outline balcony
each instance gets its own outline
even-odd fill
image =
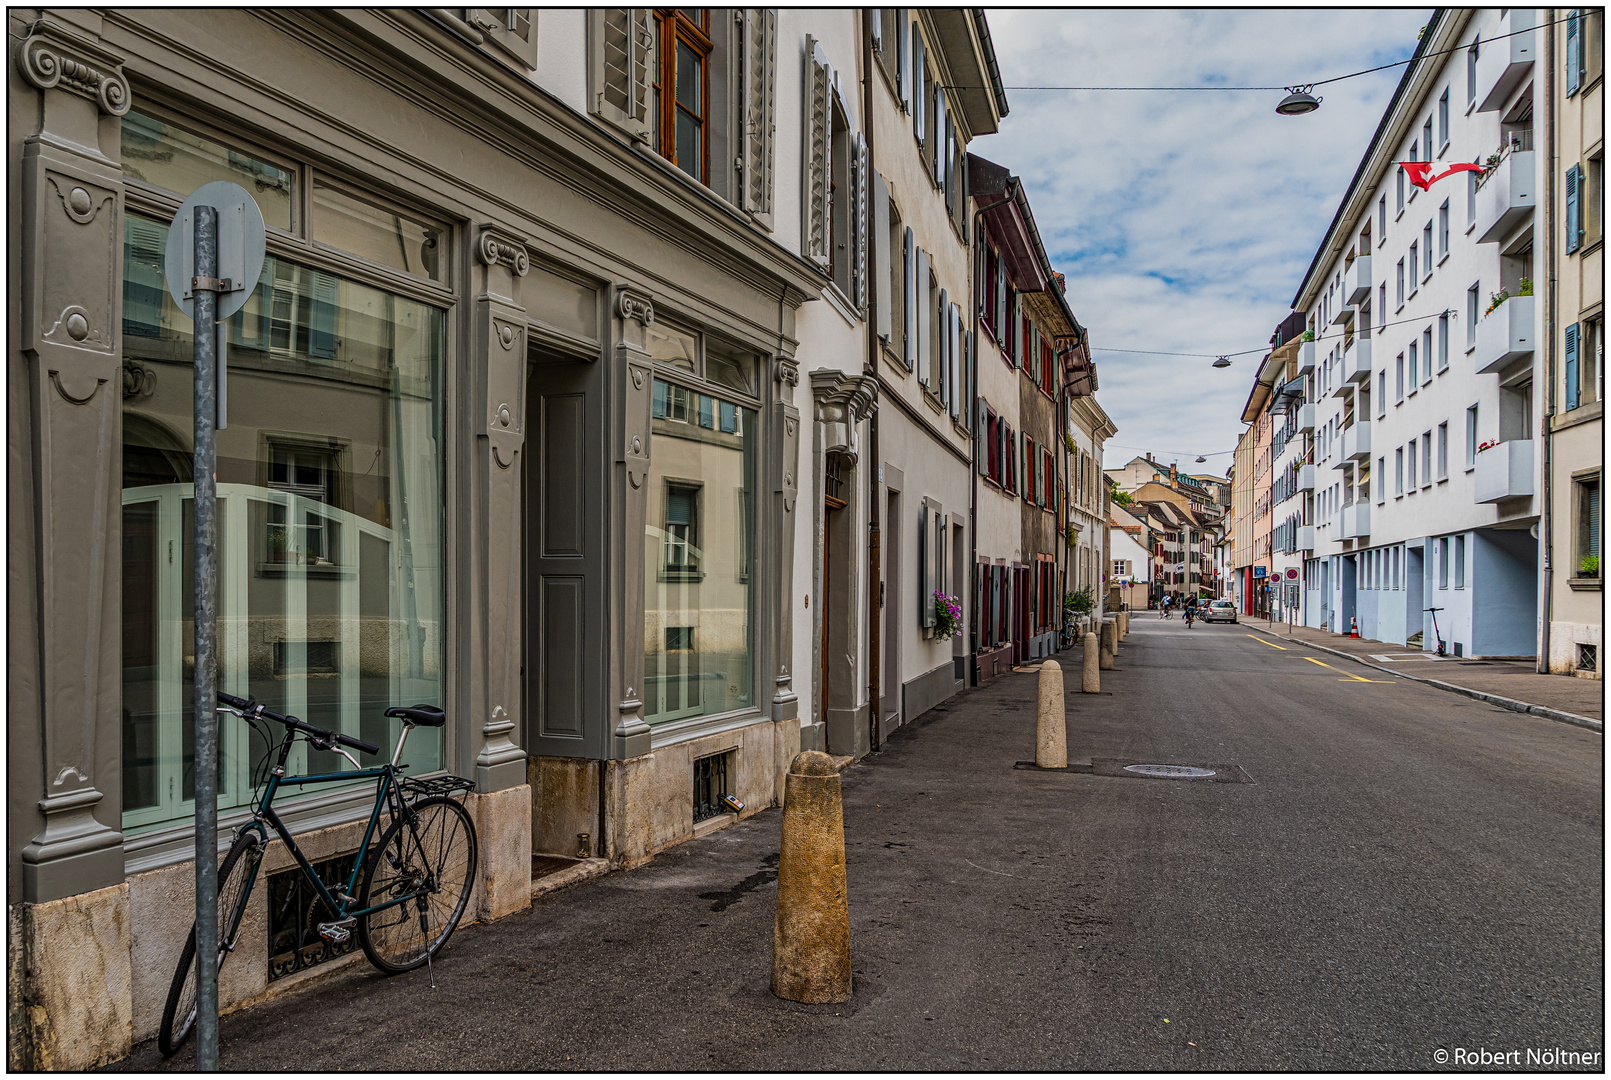
[[[1298,353],[1296,376],[1301,376],[1313,373],[1315,369],[1317,344],[1312,341],[1301,343]]]
[[[1529,440],[1513,440],[1497,444],[1477,454],[1474,482],[1474,500],[1479,503],[1492,503],[1514,498],[1530,496],[1534,493],[1534,463],[1533,442]]]
[[[1296,419],[1295,428],[1297,432],[1314,432],[1316,425],[1316,405],[1311,403],[1300,406],[1295,413]]]
[[[1527,76],[1536,58],[1538,50],[1535,9],[1505,9],[1491,41],[1485,40],[1480,44],[1477,64],[1476,94],[1479,112],[1500,110],[1513,92]]]
[[[1371,340],[1363,337],[1356,337],[1351,345],[1347,347],[1343,355],[1342,378],[1347,383],[1368,382],[1371,375]]]
[[[1341,512],[1342,528],[1338,538],[1362,538],[1370,536],[1370,504],[1366,502],[1357,502],[1343,506]]]
[[[1312,551],[1315,547],[1315,527],[1311,525],[1303,525],[1296,528],[1296,549],[1302,551]]]
[[[1355,308],[1345,304],[1340,304],[1337,311],[1334,314],[1331,320],[1331,325],[1341,325],[1351,323],[1355,316]]]
[[[1314,491],[1316,484],[1316,466],[1312,464],[1303,464],[1298,470],[1297,491]]]
[[[1530,149],[1510,151],[1479,184],[1476,194],[1476,229],[1478,243],[1497,243],[1531,220],[1536,206],[1535,152]]]
[[[1476,373],[1483,374],[1499,372],[1514,363],[1531,357],[1534,351],[1536,302],[1535,296],[1516,296],[1507,300],[1477,324],[1476,347],[1473,357]]]
[[[1360,421],[1342,431],[1342,458],[1344,463],[1367,459],[1371,452],[1371,423]]]
[[[1357,257],[1345,270],[1344,275],[1343,300],[1347,305],[1358,305],[1369,298],[1373,284],[1371,273],[1371,258],[1367,255]]]

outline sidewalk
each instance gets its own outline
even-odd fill
[[[1347,657],[1365,665],[1511,708],[1571,723],[1587,720],[1596,731],[1603,725],[1603,681],[1537,673],[1532,662],[1441,657],[1411,647],[1337,634],[1306,627],[1289,628],[1283,623],[1266,623],[1263,619],[1247,618],[1240,625],[1272,636]]]

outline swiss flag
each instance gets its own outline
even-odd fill
[[[1458,172],[1468,171],[1481,173],[1485,168],[1479,164],[1463,162],[1429,161],[1431,162],[1399,162],[1400,165],[1408,175],[1411,183],[1423,190],[1429,190],[1432,184]]]

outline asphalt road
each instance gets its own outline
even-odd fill
[[[1266,1070],[1404,1069],[1470,1071],[1469,1053],[1517,1054],[1505,1067],[1551,1068],[1528,1049],[1595,1053],[1591,1071],[1604,1069],[1602,736],[1395,679],[1322,653],[1278,648],[1239,625],[1196,626],[1138,615],[1102,696],[1068,694],[1071,761],[1215,767],[1218,778],[1189,781],[1013,769],[1034,754],[1035,676],[1006,675],[931,712],[843,776],[856,997],[844,1006],[805,1006],[777,1001],[767,991],[780,817],[776,809],[665,853],[643,868],[590,881],[493,925],[461,928],[437,965],[434,992],[422,973],[387,980],[364,966],[222,1021],[224,1069],[545,1070]],[[164,1067],[147,1043],[122,1068]],[[1069,657],[1069,686],[1077,690],[1078,657]],[[166,1066],[193,1068],[190,1049]]]

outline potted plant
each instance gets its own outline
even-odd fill
[[[955,597],[948,596],[940,590],[935,590],[933,596],[935,620],[934,637],[941,640],[947,640],[960,634],[963,629],[963,614],[960,605]]]
[[[1499,440],[1495,439],[1490,439],[1479,444],[1476,452],[1481,453],[1498,445]]]
[[[1306,329],[1301,336],[1300,341],[1305,342],[1313,342],[1315,339],[1315,335],[1314,331],[1310,329]]]
[[[1590,578],[1598,578],[1600,573],[1599,556],[1593,554],[1582,556],[1579,562],[1579,577]]]
[[[1484,312],[1484,317],[1490,314],[1511,297],[1507,289],[1501,289],[1499,292],[1490,294],[1490,303]]]

